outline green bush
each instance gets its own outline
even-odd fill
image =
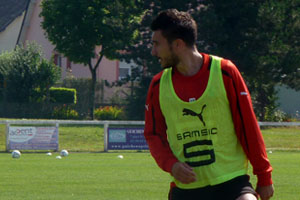
[[[76,93],[77,99],[75,109],[80,113],[81,117],[88,117],[89,115],[89,107],[91,100],[90,90],[91,80],[90,78],[76,78],[72,77],[74,78],[68,78],[64,79],[61,83],[57,83],[55,87],[61,87],[72,88],[76,89]],[[101,97],[102,89],[101,91],[102,86],[101,83],[97,82],[96,87],[96,92],[97,90],[100,94],[97,94],[101,96],[96,96],[95,99],[99,99],[100,100],[102,96]],[[102,102],[97,102],[100,103]]]
[[[102,120],[119,120],[123,118],[124,112],[122,108],[119,108],[115,106],[104,106],[106,107],[102,107],[95,109],[94,113],[95,117],[95,119]]]
[[[50,90],[50,102],[57,103],[72,104],[76,104],[77,98],[76,93],[76,89],[68,88],[59,87],[61,88],[53,87],[51,87]]]
[[[46,99],[48,92],[48,88],[54,85],[54,84],[60,77],[60,68],[51,61],[49,61],[43,57],[43,54],[40,46],[35,43],[27,43],[26,45],[22,45],[18,46],[13,50],[9,52],[2,53],[0,56],[0,78],[2,90],[2,94],[5,98],[4,100],[8,102],[23,103],[33,103],[42,102]],[[5,87],[2,87],[4,82],[5,82]]]
[[[272,110],[272,111],[267,108],[266,107],[266,111],[264,119],[266,121],[281,122],[285,121],[289,121],[289,117],[285,112],[278,109],[276,109]]]
[[[79,119],[79,115],[77,111],[73,109],[69,106],[65,104],[64,105],[55,107],[52,114],[52,118],[57,119]]]

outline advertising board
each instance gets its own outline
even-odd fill
[[[8,129],[8,149],[13,150],[13,149],[24,150],[58,150],[58,128],[54,126],[44,127],[22,126],[10,126]]]
[[[108,144],[107,146],[108,150],[148,150],[148,146],[144,137],[144,128],[108,128]]]

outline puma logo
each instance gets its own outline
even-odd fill
[[[206,106],[206,105],[205,103],[202,107],[202,109],[200,113],[198,114],[195,112],[189,109],[185,108],[183,110],[183,116],[187,115],[196,116],[198,117],[205,127],[205,123],[202,115],[203,111]]]
[[[145,107],[148,112],[149,110],[149,104],[146,104]]]

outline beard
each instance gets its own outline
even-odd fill
[[[164,69],[166,68],[175,67],[177,64],[178,66],[179,61],[179,57],[173,52],[172,48],[170,48],[170,55],[168,57],[164,58],[163,62],[161,64]]]

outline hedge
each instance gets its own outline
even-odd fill
[[[51,87],[50,90],[50,102],[55,103],[72,104],[76,104],[77,100],[76,91],[76,89],[71,88],[55,87]]]

